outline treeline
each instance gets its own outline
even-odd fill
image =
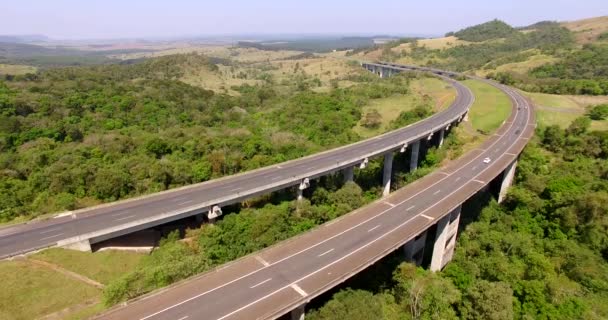
[[[163,57],[129,65],[113,65],[54,69],[0,83],[0,221],[8,221],[17,217],[30,218],[44,213],[75,209],[95,204],[173,188],[283,161],[359,140],[352,129],[360,118],[361,109],[369,100],[408,91],[408,74],[380,80],[362,71],[357,84],[347,89],[335,89],[327,93],[316,93],[310,90],[306,76],[300,75],[285,84],[280,92],[269,84],[234,87],[239,96],[222,94],[189,85],[179,80],[187,69],[206,68],[212,71],[217,68],[205,56],[190,54]]]
[[[364,273],[361,283],[349,282],[351,289],[342,290],[323,306],[307,314],[307,319],[497,319],[608,319],[608,219],[608,132],[589,132],[589,119],[580,118],[568,128],[550,127],[539,130],[539,143],[530,143],[519,160],[516,185],[512,187],[504,204],[499,205],[492,201],[459,236],[454,258],[441,273],[432,273],[409,264],[402,264],[384,281],[379,280],[381,266],[375,266],[367,278]],[[379,285],[369,287],[368,277],[374,278]],[[477,199],[487,199],[487,195]]]

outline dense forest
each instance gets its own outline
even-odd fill
[[[408,263],[394,263],[400,258],[386,259],[349,282],[347,287],[335,294],[326,304],[307,314],[307,319],[573,319],[608,319],[608,197],[608,132],[588,132],[589,118],[581,117],[565,130],[555,126],[538,130],[539,141],[529,145],[520,159],[516,182],[502,206],[492,201],[475,217],[463,217],[470,222],[460,234],[454,259],[442,272],[433,273]],[[484,203],[489,199],[487,194],[478,197],[465,207],[464,215],[475,215],[480,209],[478,203]]]
[[[39,73],[6,78],[0,84],[0,221],[8,221],[18,217],[30,218],[43,213],[74,209],[102,202],[111,201],[194,183],[299,157],[360,139],[352,129],[361,117],[361,108],[371,99],[408,92],[408,75],[379,79],[363,72],[352,79],[356,84],[346,89],[337,87],[326,93],[317,93],[309,89],[306,76],[300,74],[279,91],[268,77],[262,85],[233,87],[238,95],[222,94],[189,85],[179,80],[187,69],[204,67],[213,72],[218,68],[202,55],[190,54],[162,57],[134,64],[50,69]]]

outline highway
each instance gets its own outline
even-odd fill
[[[493,84],[510,96],[513,104],[511,114],[499,130],[480,146],[442,168],[384,198],[306,233],[232,262],[217,269],[141,298],[101,315],[100,319],[269,319],[278,317],[300,306],[333,287],[402,246],[407,242],[426,230],[485,186],[514,162],[534,132],[535,122],[533,111],[528,101],[515,90],[501,85]],[[483,163],[486,156],[492,159],[490,163]]]
[[[404,144],[421,139],[461,118],[468,110],[474,98],[468,88],[448,78],[444,78],[457,89],[457,98],[449,108],[413,125],[353,144],[291,161],[219,179],[181,188],[132,199],[80,210],[64,216],[7,227],[0,229],[0,258],[5,258],[48,247],[66,245],[84,240],[93,243],[197,214],[205,213],[215,206],[219,207],[239,202],[248,198],[297,185],[307,178],[316,178],[349,167],[356,165],[365,159],[384,154],[388,151],[398,149]]]

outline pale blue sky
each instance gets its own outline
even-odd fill
[[[43,34],[56,38],[96,38],[165,37],[218,34],[259,33],[274,34],[283,33],[414,34],[440,34],[496,18],[502,19],[513,25],[524,25],[543,20],[573,20],[593,16],[608,15],[608,0],[442,0],[438,1],[428,0],[376,0],[372,1],[346,0],[273,0],[217,0],[213,1],[173,0],[169,1],[145,0],[1,0],[0,34]]]

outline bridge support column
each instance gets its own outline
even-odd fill
[[[418,140],[411,145],[411,153],[410,168],[410,172],[416,170],[418,165],[418,161],[420,145],[420,141]]]
[[[392,174],[392,167],[394,155],[392,151],[384,155],[383,177],[383,196],[386,196],[390,194],[390,189]]]
[[[344,169],[343,170],[344,183],[355,180],[354,179],[354,168],[355,167],[351,166]]]
[[[290,316],[291,316],[291,320],[304,320],[305,318],[305,306],[304,304],[291,311]]]
[[[443,128],[439,130],[438,142],[438,146],[441,147],[442,147],[444,141],[445,129],[443,129]]]
[[[425,231],[418,235],[403,246],[404,255],[406,261],[414,263],[418,266],[422,264],[424,256],[424,251],[426,242],[427,232]]]
[[[62,246],[63,248],[68,249],[85,252],[92,252],[91,244],[90,243],[89,239],[86,239],[81,241],[69,244]]]
[[[503,177],[502,182],[500,188],[498,199],[498,203],[499,203],[503,202],[506,196],[508,189],[512,184],[514,177],[517,164],[517,160],[514,160],[505,170],[503,174]]]
[[[463,121],[467,122],[469,121],[468,112],[468,111],[464,114]]]
[[[437,224],[437,228],[430,267],[430,271],[440,271],[452,258],[456,242],[456,238],[461,210],[461,206],[457,206],[452,212],[441,219]]]
[[[303,191],[309,187],[310,186],[310,182],[308,178],[306,178],[302,180],[297,190],[297,200],[300,201],[303,199]]]
[[[221,216],[222,215],[222,211],[220,206],[214,205],[216,206],[212,206],[210,210],[208,211],[207,216],[208,220],[210,223],[214,223],[217,217]]]

